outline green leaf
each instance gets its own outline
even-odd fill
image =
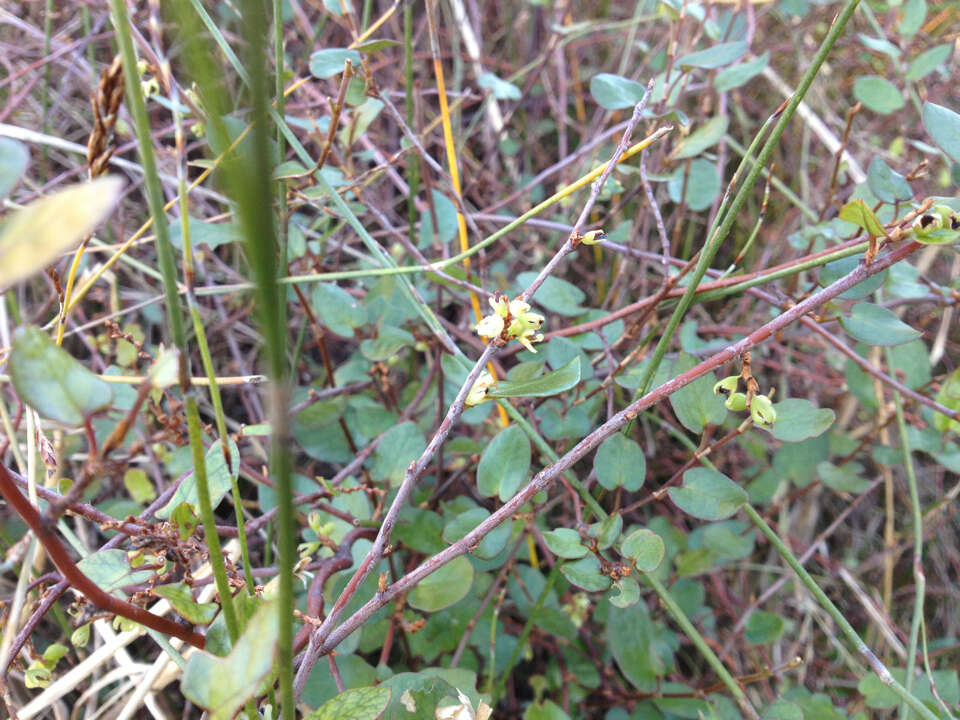
[[[599,550],[605,550],[612,546],[619,538],[622,531],[623,523],[622,516],[616,512],[610,514],[607,518],[590,526],[588,532],[589,536],[597,539],[597,546]]]
[[[630,683],[642,692],[654,692],[658,684],[675,666],[674,654],[679,646],[679,639],[664,626],[652,621],[645,603],[639,603],[627,609],[610,608],[607,618],[607,645],[621,671]]]
[[[442,537],[446,543],[453,543],[461,539],[473,530],[490,516],[490,512],[483,507],[475,507],[457,515],[443,528]],[[491,560],[495,558],[501,553],[509,539],[511,532],[511,523],[505,521],[487,534],[472,552],[473,555],[483,560]]]
[[[634,605],[640,600],[640,588],[638,582],[631,576],[627,576],[618,581],[613,583],[613,589],[617,590],[619,594],[610,597],[610,601],[615,607],[622,608],[626,608]]]
[[[523,715],[523,720],[569,720],[569,716],[560,707],[550,700],[543,700],[543,701],[531,703]],[[457,715],[456,720],[460,720],[461,716]]]
[[[230,490],[239,470],[240,458],[236,444],[231,437],[228,441],[231,461],[228,467],[221,442],[214,442],[205,454],[205,464],[211,507],[215,510],[226,493]],[[195,472],[191,472],[181,483],[168,503],[154,514],[159,518],[164,519],[170,518],[173,511],[182,503],[187,502],[197,515],[199,515],[199,497]]]
[[[193,217],[188,217],[187,222],[191,248],[195,249],[202,244],[213,250],[222,245],[240,242],[243,237],[241,227],[236,223],[217,223],[209,222]],[[178,250],[183,248],[183,228],[181,222],[177,221],[170,224],[170,241]]]
[[[108,176],[84,183],[74,185],[33,202],[9,216],[0,230],[0,290],[28,278],[60,258],[62,254],[77,245],[97,227],[110,213],[118,202],[125,183],[120,177]]]
[[[181,502],[169,513],[169,521],[177,528],[180,539],[184,541],[193,534],[200,521],[197,514],[188,502]]]
[[[509,500],[527,479],[531,460],[530,442],[525,432],[517,425],[512,424],[502,430],[497,435],[484,450],[477,468],[477,490],[484,498],[497,496],[503,501]]]
[[[406,672],[397,674],[382,682],[380,686],[390,688],[393,694],[383,720],[435,720],[435,709],[445,697],[457,697],[453,681],[465,689],[468,696],[472,694],[470,690],[476,683],[475,678],[471,681],[460,681],[452,675],[456,672],[466,672],[461,670],[442,670],[438,668],[429,668],[417,673]]]
[[[152,481],[148,478],[146,473],[143,469],[137,468],[130,468],[124,472],[123,483],[131,497],[138,503],[148,503],[153,501],[156,497],[156,491]]]
[[[755,611],[748,619],[745,629],[745,637],[749,643],[762,644],[773,642],[780,638],[787,625],[781,616],[774,613],[763,611]]]
[[[862,302],[854,305],[849,316],[840,318],[841,325],[854,338],[869,345],[880,346],[888,346],[902,344],[921,337],[922,333],[914,329],[899,319],[895,313],[890,310],[877,305]]]
[[[885,237],[886,233],[882,224],[873,212],[871,208],[861,199],[856,199],[847,203],[840,211],[838,217],[843,220],[850,222],[860,227],[868,234],[875,237],[881,236]]]
[[[960,115],[945,107],[929,102],[924,102],[922,117],[923,124],[928,133],[940,148],[954,163],[960,163]]]
[[[603,73],[593,76],[590,83],[590,90],[591,94],[599,105],[608,110],[614,110],[632,107],[644,97],[646,87],[642,84],[614,74]]]
[[[748,499],[746,491],[725,475],[709,468],[699,467],[684,472],[682,487],[669,487],[668,492],[672,501],[684,512],[700,519],[714,521],[724,519],[734,514]]]
[[[678,59],[677,64],[682,70],[688,70],[692,68],[715,69],[734,62],[745,54],[749,47],[747,41],[734,41],[736,42],[721,43],[711,48],[689,54]]]
[[[580,535],[576,530],[565,528],[559,528],[542,534],[549,550],[560,558],[569,559],[578,559],[587,554],[588,548],[583,545]]]
[[[209,720],[229,720],[245,703],[256,695],[261,684],[268,678],[274,666],[278,631],[278,613],[274,603],[264,602],[250,620],[227,657],[221,658],[202,651],[194,653],[189,659],[181,684],[181,690],[186,697],[198,706],[210,711]]]
[[[738,521],[729,520],[709,524],[695,529],[688,537],[688,548],[705,548],[709,550],[713,559],[722,561],[731,560],[741,560],[747,558],[754,550],[754,535],[748,530],[749,526]]]
[[[111,386],[99,378],[57,345],[40,328],[28,326],[17,330],[9,357],[8,366],[12,382],[21,400],[30,405],[42,416],[69,426],[80,426],[93,414],[110,406],[113,401],[113,392]],[[0,260],[0,275],[3,266]]]
[[[426,612],[436,612],[457,603],[467,595],[472,584],[474,573],[473,566],[467,557],[459,556],[422,580],[414,589],[408,597],[408,602],[411,607]]]
[[[960,410],[960,367],[947,377],[937,394],[936,399],[938,403],[954,411]],[[941,432],[960,432],[960,421],[949,417],[937,411],[934,415],[934,426]]]
[[[551,276],[546,278],[534,297],[532,301],[551,312],[567,316],[577,316],[583,314],[585,310],[582,305],[586,297],[585,293],[577,286],[566,281]],[[515,285],[519,288],[524,288],[530,285],[538,275],[534,272],[525,272],[518,275]]]
[[[892,347],[890,351],[892,370],[891,375],[901,378],[904,384],[911,389],[917,389],[929,383],[931,379],[930,360],[927,348],[922,340],[918,340]]]
[[[906,38],[910,38],[923,26],[927,12],[926,0],[907,0],[903,5],[903,16],[898,28],[900,35]]]
[[[317,283],[311,291],[311,303],[313,310],[319,317],[322,323],[332,332],[343,337],[352,338],[354,334],[354,329],[362,326],[367,323],[368,317],[366,308],[364,304],[344,289],[333,283]]]
[[[879,114],[886,115],[893,113],[903,108],[905,104],[902,92],[894,85],[883,77],[874,76],[860,76],[854,81],[853,90],[854,97],[870,110]]]
[[[89,555],[77,563],[78,568],[91,580],[104,591],[110,593],[123,587],[148,582],[155,574],[154,569],[144,570],[133,570],[130,565],[126,551],[118,549],[105,549]]]
[[[798,442],[821,435],[832,424],[836,417],[834,411],[828,408],[816,408],[809,400],[794,398],[773,404],[778,417],[772,429],[772,434],[776,439],[786,442]]]
[[[346,61],[349,60],[354,68],[360,67],[362,59],[359,51],[340,48],[328,48],[312,53],[309,60],[309,68],[311,73],[315,78],[322,79],[334,76],[344,71]]]
[[[857,688],[864,696],[867,706],[875,709],[894,708],[902,701],[876,674],[870,673],[861,678]],[[939,696],[946,705],[953,707],[960,699],[960,685],[956,669],[934,670],[931,674]],[[936,707],[938,703],[932,692],[930,679],[925,673],[916,678],[912,691],[915,697],[922,702]],[[903,685],[906,675],[904,668],[891,667],[890,672],[894,679]]]
[[[795,704],[783,699],[778,698],[766,708],[762,716],[762,720],[804,720],[804,714],[800,707]],[[828,714],[823,717],[834,717]]]
[[[575,562],[562,564],[560,571],[571,584],[589,592],[596,592],[603,591],[609,588],[612,582],[610,577],[601,573],[599,561],[595,555],[589,555]]]
[[[4,199],[17,184],[25,172],[29,161],[29,152],[24,144],[10,138],[0,137],[0,200]]]
[[[210,624],[220,607],[215,603],[199,603],[194,600],[190,588],[180,582],[157,586],[152,589],[155,594],[168,600],[175,611],[191,623],[201,625]]]
[[[874,156],[869,166],[867,179],[870,190],[880,200],[887,203],[910,200],[913,196],[913,191],[902,175],[894,171],[878,156]]]
[[[360,345],[361,354],[368,360],[372,362],[382,362],[395,356],[402,348],[414,345],[416,341],[413,335],[407,331],[390,325],[385,325],[379,328],[376,338],[365,339]]]
[[[273,171],[271,177],[275,180],[279,180],[297,178],[305,176],[310,173],[310,169],[306,168],[303,164],[298,161],[285,161],[276,166]]]
[[[824,461],[817,464],[817,473],[824,485],[837,491],[858,494],[868,489],[871,483],[861,476],[864,467],[858,462],[850,462],[840,466]]]
[[[500,381],[488,390],[488,397],[545,397],[557,394],[573,388],[580,382],[580,359],[578,355],[564,366],[554,371],[532,379],[518,382]]]
[[[620,433],[615,433],[604,442],[597,451],[593,465],[599,484],[607,490],[613,490],[620,487],[632,492],[641,489],[645,478],[646,464],[644,453],[638,444]]]
[[[643,528],[630,533],[623,541],[621,547],[621,553],[634,561],[638,570],[649,573],[655,571],[663,561],[666,549],[663,539],[651,530]]]
[[[652,700],[657,709],[670,718],[688,718],[692,720],[699,720],[700,718],[717,717],[717,713],[703,700],[691,696],[695,694],[694,688],[684,684],[673,682],[665,682],[658,690],[658,696],[653,697]]]
[[[847,275],[857,268],[862,260],[856,256],[850,256],[826,264],[820,270],[818,278],[818,284],[826,287]],[[862,299],[877,290],[883,283],[888,275],[889,269],[887,269],[868,277],[837,296],[844,299]]]
[[[367,55],[371,55],[390,47],[396,47],[401,45],[400,41],[389,39],[372,39],[355,46],[356,50]]]
[[[431,195],[433,206],[433,212],[428,208],[421,214],[418,247],[423,248],[428,248],[432,245],[439,247],[451,241],[458,234],[458,220],[456,206],[447,196],[433,188]],[[435,212],[438,228],[434,228],[433,217]]]
[[[307,716],[305,720],[378,720],[384,712],[390,702],[392,693],[389,688],[381,687],[365,687],[346,690],[325,703],[319,708]]]
[[[745,62],[720,70],[714,78],[713,85],[716,92],[725,92],[742,86],[761,73],[769,65],[770,54],[768,50],[753,60]]]
[[[952,52],[953,45],[949,43],[945,43],[934,47],[919,55],[910,62],[907,68],[905,75],[906,80],[914,82],[921,80],[939,67],[947,62]]]
[[[691,432],[699,434],[707,424],[718,424],[725,419],[727,412],[723,396],[712,391],[717,380],[712,372],[700,377],[670,395],[670,402],[680,422]],[[694,357],[684,353],[678,359],[673,367],[673,374],[678,375],[694,367],[697,363]]]
[[[894,60],[898,60],[902,53],[899,47],[887,40],[882,38],[875,38],[868,36],[863,33],[859,33],[858,37],[863,45],[873,51],[884,54]]]
[[[674,160],[690,158],[698,155],[718,142],[726,133],[729,123],[729,117],[725,115],[719,115],[710,119],[689,135],[678,142],[672,154]]]
[[[490,90],[495,98],[501,100],[519,100],[522,96],[522,92],[520,88],[512,83],[501,79],[491,72],[485,72],[477,80],[479,87]]]
[[[378,116],[384,107],[383,101],[372,97],[367,97],[360,105],[353,110],[352,117],[352,122],[344,126],[338,134],[338,140],[345,147],[349,147],[353,141],[360,137]]]
[[[405,422],[390,429],[383,436],[375,452],[371,473],[375,479],[399,482],[403,480],[408,465],[419,457],[426,448],[426,443],[421,432],[414,422]]]
[[[691,162],[688,177],[685,166],[678,167],[670,177],[667,184],[668,192],[671,200],[676,203],[685,202],[692,211],[699,212],[709,208],[720,191],[721,187],[721,182],[715,165],[703,158],[696,158]],[[684,195],[684,187],[686,183],[686,191]]]

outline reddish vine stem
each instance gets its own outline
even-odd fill
[[[377,531],[373,528],[358,528],[348,532],[345,536],[335,554],[326,560],[322,566],[316,573],[308,590],[307,601],[307,615],[312,618],[320,619],[323,609],[324,600],[323,593],[325,585],[330,576],[337,572],[350,568],[353,564],[351,553],[354,541],[360,538],[373,539]],[[294,640],[294,653],[299,652],[304,646],[309,638],[312,627],[308,622],[300,630]]]
[[[204,649],[205,637],[167,618],[157,615],[137,606],[109,595],[80,571],[57,536],[26,497],[20,492],[6,467],[0,464],[0,492],[11,507],[15,510],[34,533],[65,580],[95,605],[101,609],[181,640],[199,649]]]

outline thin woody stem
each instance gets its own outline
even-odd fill
[[[535,495],[549,487],[568,469],[642,412],[709,372],[725,364],[749,349],[767,340],[781,330],[867,278],[902,260],[923,247],[920,243],[910,242],[867,265],[861,264],[849,274],[797,304],[749,335],[636,400],[588,435],[556,462],[535,475],[525,487],[464,537],[430,558],[375,596],[327,636],[317,650],[321,653],[330,652],[378,610],[400,594],[408,591],[423,579],[454,559],[473,550],[488,533],[508,519]]]
[[[321,625],[314,632],[317,642],[312,641],[298,671],[296,695],[300,694],[314,664],[321,654],[320,649],[327,644],[325,639],[362,583],[384,555],[394,526],[401,510],[409,498],[420,476],[424,472],[464,409],[466,398],[487,362],[498,348],[493,344],[486,346],[471,370],[444,418],[427,447],[418,459],[408,467],[400,487],[385,516],[373,545]]]

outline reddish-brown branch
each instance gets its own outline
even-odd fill
[[[5,466],[0,463],[0,492],[8,503],[30,527],[64,578],[79,592],[100,609],[118,615],[167,635],[178,638],[200,649],[204,649],[205,637],[167,618],[156,615],[142,608],[112,596],[101,589],[80,571],[52,529],[46,525],[37,510],[20,491]]]
[[[314,652],[318,654],[327,654],[378,610],[400,594],[407,592],[426,577],[454,559],[473,550],[487,534],[510,517],[535,495],[549,487],[568,469],[641,413],[697,379],[730,361],[740,354],[765,341],[781,330],[867,278],[902,260],[924,246],[919,243],[909,241],[868,265],[863,263],[846,276],[795,305],[748,336],[719,352],[632,403],[589,434],[557,461],[534,476],[525,487],[464,537],[430,558],[375,596],[335,629],[320,628],[318,634],[328,632]],[[330,626],[329,616],[325,625]]]

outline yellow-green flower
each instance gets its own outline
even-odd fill
[[[470,406],[474,406],[488,400],[487,391],[495,382],[491,374],[487,371],[482,371],[471,388],[465,401],[465,405]]]
[[[724,378],[714,385],[713,390],[715,394],[728,395],[736,390],[739,384],[740,376],[738,375],[732,375]]]
[[[543,335],[538,332],[544,321],[544,316],[531,311],[530,305],[525,301],[517,299],[508,302],[506,296],[498,295],[488,299],[494,313],[483,317],[477,325],[476,330],[479,335],[490,340],[501,339],[505,340],[516,339],[526,348],[532,352],[537,352],[532,348],[532,343],[542,341]]]
[[[582,236],[581,242],[586,245],[593,245],[607,238],[605,232],[601,229],[597,230],[593,230],[589,231]]]
[[[476,326],[476,330],[479,336],[492,340],[499,338],[504,328],[504,318],[497,314],[491,314],[483,317]]]
[[[758,426],[765,427],[772,426],[776,420],[777,415],[770,398],[764,395],[755,395],[752,400],[750,406],[751,415],[754,421]]]
[[[737,412],[742,411],[746,409],[746,394],[739,392],[730,393],[730,394],[724,404],[730,410]]]

